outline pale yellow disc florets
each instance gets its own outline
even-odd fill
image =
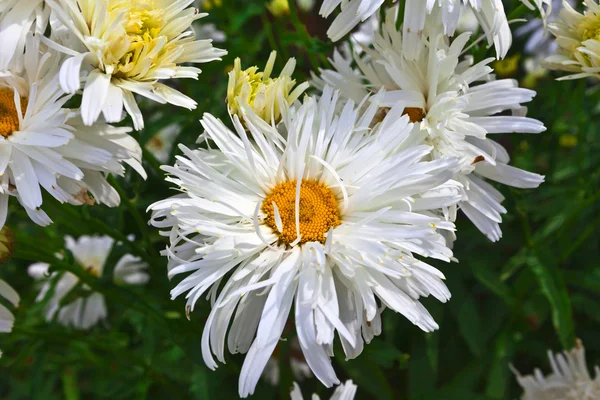
[[[299,209],[299,217],[301,238],[300,243],[315,242],[325,243],[326,236],[330,229],[340,225],[341,219],[338,201],[332,190],[322,183],[312,180],[302,180],[300,192]],[[294,242],[297,238],[295,205],[297,180],[289,180],[276,185],[269,193],[262,203],[262,211],[266,215],[264,223],[271,228],[278,234],[280,242],[288,245]],[[274,204],[276,205],[281,224],[279,228]]]
[[[0,135],[6,138],[19,129],[19,118],[17,109],[15,104],[14,93],[13,89],[4,88],[0,88]],[[27,98],[21,97],[20,101],[21,111],[23,115],[27,107]]]
[[[276,52],[272,52],[265,68],[264,72],[259,72],[256,66],[241,70],[241,62],[238,57],[234,62],[234,68],[229,74],[229,80],[227,96],[227,102],[230,112],[242,117],[242,106],[247,105],[262,119],[271,123],[277,123],[281,118],[281,108],[291,104],[309,87],[307,82],[301,84],[294,89],[296,82],[291,76],[295,67],[295,59],[290,59],[282,71],[279,77],[271,78],[271,74],[276,57]]]

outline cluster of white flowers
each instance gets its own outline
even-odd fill
[[[173,78],[197,78],[201,70],[191,65],[217,60],[227,52],[212,46],[212,39],[197,40],[191,23],[205,16],[190,6],[193,0],[1,0],[0,9],[0,228],[4,227],[8,216],[9,198],[14,196],[35,223],[45,226],[53,222],[41,208],[44,191],[60,202],[75,205],[104,204],[112,208],[120,204],[119,194],[107,181],[109,174],[123,176],[126,163],[145,178],[146,174],[141,164],[142,150],[128,125],[140,130],[143,126],[143,117],[134,98],[136,94],[161,103],[169,103],[191,109],[196,107],[195,102],[164,83]],[[46,279],[38,298],[47,300],[47,320],[57,315],[60,323],[87,330],[107,315],[104,297],[81,284],[75,274],[68,272],[47,274],[48,264],[34,264],[29,271],[37,279]],[[113,243],[109,237],[83,237],[76,240],[67,237],[66,247],[75,257],[77,264],[93,275],[100,276]],[[117,264],[114,270],[115,281],[140,285],[147,281],[146,264],[127,254]],[[11,332],[14,316],[4,304],[17,306],[20,298],[9,285],[0,279],[0,304],[0,332]],[[64,296],[81,287],[88,294],[61,308]],[[132,124],[111,125],[123,121],[128,113],[132,119]],[[11,250],[2,243],[1,258]]]
[[[500,241],[504,196],[489,181],[520,188],[537,188],[545,177],[511,166],[509,152],[489,135],[544,132],[543,123],[525,115],[536,92],[518,87],[516,80],[495,78],[491,57],[475,64],[467,50],[477,39],[469,32],[455,34],[461,12],[471,10],[498,58],[505,58],[512,44],[511,28],[501,0],[409,0],[385,9],[383,0],[323,0],[319,13],[326,18],[340,8],[327,34],[337,42],[360,23],[367,23],[350,40],[352,50],[333,54],[332,68],[314,71],[312,84],[294,81],[295,59],[289,60],[277,78],[273,74],[275,52],[261,73],[256,66],[244,70],[238,58],[229,74],[227,97],[228,122],[204,113],[198,148],[182,146],[175,165],[162,167],[181,193],[150,205],[151,222],[167,239],[168,277],[180,279],[170,294],[174,298],[185,295],[188,319],[202,295],[210,297],[212,308],[201,337],[203,359],[211,370],[225,362],[225,353],[247,353],[240,375],[239,396],[252,395],[261,376],[279,377],[268,369],[292,311],[302,361],[296,366],[300,376],[313,375],[329,388],[340,383],[331,361],[337,336],[347,359],[355,358],[381,330],[383,310],[390,308],[427,333],[439,327],[419,299],[431,296],[444,303],[451,298],[442,273],[425,260],[457,261],[451,249],[457,237],[455,223],[459,210],[491,241]],[[227,53],[212,46],[212,39],[197,40],[191,23],[205,15],[190,7],[194,0],[4,0],[0,6],[0,65],[0,228],[6,222],[9,196],[16,197],[32,220],[43,226],[52,222],[42,210],[42,188],[61,203],[119,205],[119,195],[106,181],[109,174],[123,175],[125,163],[144,176],[139,143],[130,135],[132,128],[111,126],[129,116],[136,131],[145,126],[135,95],[193,110],[196,102],[162,81],[177,78],[197,78],[201,71],[192,65],[217,60]],[[47,263],[31,265],[30,276],[43,281],[38,301],[46,301],[46,319],[87,330],[107,316],[104,295],[91,291],[73,272],[49,273]],[[549,25],[557,39],[560,54],[547,59],[551,67],[576,72],[571,78],[600,75],[600,6],[593,0],[585,0],[588,11],[581,16],[565,2],[562,21]],[[101,276],[114,242],[108,237],[65,238],[77,265],[96,277]],[[114,267],[114,279],[129,284],[143,284],[149,279],[144,262],[127,254]],[[148,143],[165,162],[181,127],[172,124]],[[547,17],[551,12],[551,0],[522,0],[523,4]],[[13,314],[0,303],[0,333],[12,330]],[[357,389],[350,381],[336,389],[332,399],[352,399]],[[16,306],[20,298],[4,281],[0,281],[0,295]],[[64,299],[75,287],[87,293],[64,306]],[[295,384],[291,399],[303,398]]]

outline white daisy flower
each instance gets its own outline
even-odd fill
[[[519,88],[516,80],[492,80],[491,58],[474,65],[471,58],[461,61],[460,56],[469,37],[466,33],[459,36],[450,44],[441,33],[430,38],[417,39],[419,57],[415,61],[404,58],[403,37],[395,28],[395,9],[390,9],[381,33],[376,36],[373,49],[367,50],[366,56],[354,58],[360,70],[353,70],[350,61],[339,54],[334,56],[335,71],[323,71],[314,84],[317,88],[327,84],[337,87],[347,97],[356,101],[362,98],[369,92],[384,88],[388,91],[383,102],[384,106],[402,106],[406,115],[415,123],[411,137],[416,143],[421,142],[433,146],[431,158],[456,157],[460,159],[460,171],[454,178],[465,186],[468,197],[460,203],[460,208],[473,223],[493,242],[501,238],[501,215],[507,211],[501,204],[504,198],[501,193],[484,180],[488,179],[517,188],[535,188],[544,180],[543,176],[525,171],[508,165],[510,159],[506,150],[499,144],[488,138],[488,134],[509,133],[538,133],[546,130],[541,122],[524,116],[527,109],[520,104],[528,102],[535,96],[535,91]],[[445,213],[453,221],[456,210],[450,209]]]
[[[248,353],[241,372],[239,393],[243,398],[251,394],[280,338],[294,299],[296,328],[303,353],[314,374],[328,387],[339,383],[330,361],[335,330],[339,333],[346,356],[352,359],[362,352],[363,340],[368,342],[381,331],[380,311],[386,305],[429,333],[439,327],[417,298],[431,294],[443,303],[450,298],[442,273],[418,259],[416,255],[449,261],[453,254],[436,228],[454,230],[454,225],[434,216],[429,210],[454,204],[463,197],[460,186],[449,180],[457,161],[449,158],[430,162],[420,161],[432,150],[427,146],[415,146],[400,152],[412,129],[407,118],[401,118],[402,109],[393,108],[371,134],[369,126],[379,108],[377,96],[364,113],[350,101],[336,114],[338,94],[327,88],[320,99],[308,98],[302,107],[289,109],[278,129],[265,122],[248,107],[244,109],[244,124],[233,114],[234,133],[212,115],[206,114],[201,122],[206,131],[205,138],[216,143],[220,150],[192,150],[180,145],[184,153],[173,167],[163,167],[171,176],[167,180],[178,185],[183,193],[152,205],[152,225],[169,230],[170,245],[165,252],[169,259],[169,276],[188,274],[171,292],[172,299],[186,293],[188,316],[198,299],[209,289],[213,307],[202,336],[203,358],[210,369],[217,367],[213,354],[223,363],[227,329],[233,316],[227,344],[231,353]],[[250,141],[244,125],[255,141]]]
[[[272,78],[271,76],[276,58],[276,51],[272,51],[263,72],[258,72],[258,67],[254,66],[245,70],[241,70],[241,61],[238,57],[234,61],[234,68],[230,71],[227,92],[227,103],[230,113],[241,116],[243,104],[251,107],[255,113],[265,121],[275,124],[279,122],[284,111],[299,98],[309,86],[309,82],[304,82],[297,86],[295,81],[292,77],[297,61],[293,58],[289,59],[278,77]]]
[[[163,104],[168,103],[191,109],[196,108],[196,102],[178,91],[159,81],[174,78],[197,78],[202,70],[189,66],[180,66],[184,63],[203,63],[220,59],[226,52],[212,46],[212,40],[195,40],[194,32],[190,27],[194,20],[207,16],[192,8],[187,8],[194,0],[107,0],[100,2],[96,0],[47,0],[58,18],[78,40],[77,48],[73,49],[55,44],[56,48],[71,56],[61,67],[60,82],[66,93],[74,93],[80,89],[81,74],[85,82],[81,106],[82,119],[86,125],[92,125],[102,113],[108,122],[117,122],[121,120],[123,107],[131,115],[136,129],[143,129],[143,118],[134,97],[135,93]]]
[[[43,282],[37,301],[43,301],[49,296],[48,302],[45,309],[47,322],[53,320],[58,313],[57,319],[60,324],[86,330],[91,328],[107,316],[107,310],[104,295],[91,291],[86,285],[82,285],[78,277],[70,272],[48,274],[49,263],[36,263],[29,266],[28,272],[30,276]],[[107,236],[81,236],[77,241],[67,235],[65,239],[65,247],[72,253],[77,265],[96,277],[101,276],[114,243],[113,239]],[[117,263],[114,270],[114,278],[116,282],[137,285],[145,284],[149,279],[147,272],[147,264],[140,259],[129,254],[125,254]],[[61,302],[66,295],[77,288],[90,292],[88,296],[78,298],[66,305],[61,307]]]
[[[109,173],[123,175],[124,169],[121,162],[128,163],[145,177],[141,164],[141,149],[135,140],[127,134],[131,129],[113,127],[102,122],[91,128],[83,125],[78,114],[63,107],[70,97],[64,95],[58,82],[58,73],[62,59],[58,53],[42,51],[38,39],[29,35],[23,61],[25,67],[22,71],[10,69],[0,74],[0,227],[6,222],[8,197],[15,195],[33,221],[41,225],[48,225],[52,220],[39,208],[42,204],[42,188],[58,200],[76,205],[96,202],[114,206],[119,204],[119,195],[106,181],[105,175]],[[92,193],[93,199],[87,193]]]
[[[335,390],[329,400],[353,400],[356,394],[357,386],[353,384],[353,380],[347,380],[344,384],[340,384]],[[295,381],[293,384],[293,388],[290,394],[290,400],[304,400],[299,386]],[[310,400],[320,400],[319,396],[314,393]]]
[[[14,322],[14,316],[0,301],[0,333],[10,333],[12,330]],[[0,298],[5,299],[15,307],[18,307],[20,298],[17,292],[9,285],[4,281],[0,279]],[[2,352],[0,350],[0,357],[2,356]]]
[[[600,398],[600,367],[595,367],[595,378],[592,378],[586,363],[585,350],[580,340],[571,351],[555,355],[548,351],[548,355],[552,370],[550,375],[544,376],[540,369],[535,369],[533,375],[521,376],[517,370],[513,370],[517,377],[518,382],[524,391],[522,400],[595,400]]]
[[[2,44],[0,47],[0,71],[6,71],[11,63],[20,59],[19,55],[23,53],[27,34],[33,27],[36,32],[44,32],[47,21],[47,19],[43,12],[43,0],[2,0],[0,3],[0,36],[2,39]]]
[[[559,14],[561,19],[549,25],[550,31],[556,38],[558,54],[550,56],[542,64],[549,69],[568,71],[574,73],[560,78],[558,80],[591,77],[600,78],[600,5],[595,0],[583,0],[586,10],[582,15],[572,7],[567,1],[563,1],[563,7]]]

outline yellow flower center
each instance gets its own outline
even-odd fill
[[[325,243],[327,232],[332,228],[341,225],[339,203],[331,189],[324,184],[316,181],[303,179],[301,185],[299,207],[299,217],[301,238],[300,243],[313,242]],[[262,210],[266,217],[264,223],[278,233],[280,242],[291,245],[297,238],[296,231],[296,219],[295,206],[297,181],[291,180],[276,185],[270,192],[263,202]],[[281,221],[281,231],[277,226],[274,203],[276,205]]]
[[[415,123],[420,122],[424,119],[426,115],[425,111],[421,108],[413,107],[408,107],[406,108],[405,108],[402,115],[408,115],[410,120],[410,122]]]
[[[14,100],[14,93],[12,89],[4,88],[0,88],[0,135],[6,138],[10,136],[15,131],[19,130],[19,121],[18,112]],[[21,110],[24,116],[27,105],[27,98],[20,98],[21,104]]]
[[[121,19],[121,25],[125,30],[127,36],[113,37],[105,54],[105,64],[113,70],[106,71],[119,78],[142,76],[146,73],[148,69],[159,64],[163,63],[159,61],[167,51],[164,41],[172,38],[162,37],[161,32],[166,24],[164,8],[154,0],[109,0],[108,11],[112,21]]]
[[[580,33],[582,42],[591,39],[600,40],[600,16],[593,13],[586,13],[579,26]]]

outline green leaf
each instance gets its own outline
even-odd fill
[[[543,293],[549,301],[552,312],[552,322],[561,342],[563,348],[568,349],[572,348],[575,342],[575,331],[572,311],[570,299],[565,283],[557,266],[551,256],[543,256],[539,254],[531,253],[528,258],[528,264],[535,275]]]

